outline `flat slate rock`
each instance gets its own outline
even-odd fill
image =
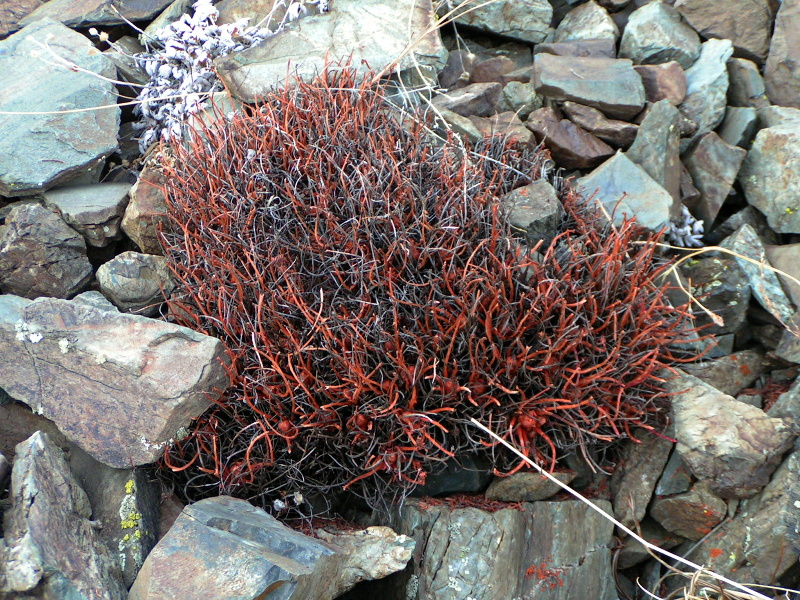
[[[72,28],[84,28],[96,25],[120,25],[126,23],[126,19],[132,22],[150,20],[171,4],[172,0],[127,0],[120,2],[113,0],[50,0],[44,5],[21,20],[21,24],[25,26],[40,19],[52,19]]]
[[[131,183],[99,183],[90,185],[72,186],[50,190],[44,194],[45,205],[57,211],[66,222],[83,236],[91,246],[102,247],[121,237],[120,225],[128,200]]]
[[[95,77],[91,73],[114,79],[117,73],[114,64],[85,37],[54,21],[44,19],[35,22],[0,43],[0,71],[3,75],[4,87],[0,102],[0,111],[53,113],[32,115],[0,114],[0,195],[11,197],[32,195],[66,181],[97,165],[117,149],[120,113],[114,84]],[[62,58],[92,73],[76,72],[50,63]],[[108,109],[58,114],[56,112],[110,105]],[[59,59],[49,55],[44,43]]]
[[[503,0],[489,3],[483,2],[476,4],[466,0],[456,0],[451,4],[456,10],[456,24],[466,25],[485,32],[510,38],[521,42],[537,44],[544,41],[552,31],[550,27],[553,15],[553,8],[547,0]],[[462,8],[458,8],[463,4],[467,4]]]

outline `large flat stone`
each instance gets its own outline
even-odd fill
[[[701,45],[701,53],[696,62],[686,71],[687,95],[680,107],[681,112],[689,119],[696,123],[698,128],[693,138],[695,140],[716,128],[724,118],[729,82],[726,62],[732,56],[733,50],[730,40],[711,39]]]
[[[553,8],[547,0],[501,0],[489,3],[485,2],[475,3],[468,0],[455,0],[451,4],[456,9],[454,13],[456,23],[473,27],[484,32],[511,38],[523,42],[537,44],[544,41],[551,31],[550,27],[553,15]]]
[[[775,27],[765,67],[764,76],[767,95],[773,104],[790,107],[800,108],[800,37],[796,34],[800,28],[800,0],[783,0],[778,11],[775,21]]]
[[[0,195],[12,197],[34,194],[67,180],[94,166],[116,150],[120,116],[114,84],[95,77],[93,73],[109,78],[116,78],[116,69],[111,61],[92,45],[87,38],[54,21],[40,19],[0,43],[0,71],[3,75],[3,91],[0,95],[0,111],[17,112],[38,112],[47,114],[0,114]],[[51,63],[66,60],[89,72],[77,72]],[[80,112],[59,112],[107,105],[112,108]]]
[[[124,24],[128,21],[137,21],[150,20],[168,6],[172,0],[126,0],[120,3],[113,0],[50,0],[44,5],[20,21],[23,26],[27,25],[39,19],[47,18],[59,21],[69,27],[80,28],[95,25],[111,25]]]
[[[68,224],[84,236],[87,242],[92,246],[103,247],[121,236],[120,225],[128,200],[128,194],[132,185],[125,183],[100,183],[95,185],[72,186],[50,190],[44,194],[45,204],[57,211]]]

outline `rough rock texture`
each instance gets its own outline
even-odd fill
[[[124,600],[126,595],[116,563],[90,520],[91,510],[87,496],[77,481],[73,478],[62,451],[51,442],[45,433],[37,432],[17,447],[11,489],[12,508],[6,516],[5,537],[0,540],[0,597],[6,592],[18,592],[11,598],[38,598],[43,600]]]
[[[800,280],[800,244],[786,244],[781,246],[773,245],[765,245],[766,256],[769,262],[774,268],[778,269],[799,280]],[[796,307],[800,307],[800,285],[783,275],[777,274],[783,288]]]
[[[680,64],[675,61],[668,62],[656,65],[637,65],[633,67],[641,77],[645,89],[646,101],[654,103],[666,99],[674,106],[680,105],[686,97],[686,78],[685,73]]]
[[[509,140],[514,139],[520,146],[528,146],[534,138],[534,134],[528,129],[514,112],[508,111],[509,112],[500,113],[487,117],[481,117],[471,116],[467,118],[475,125],[482,137],[490,137],[494,135],[501,135],[508,138]]]
[[[616,58],[616,45],[611,38],[595,40],[573,40],[569,42],[555,43],[542,43],[534,46],[534,54],[545,53],[559,56],[582,57],[605,58]]]
[[[45,0],[0,0],[0,37],[3,37],[21,28],[19,21],[27,15],[31,13],[42,5]]]
[[[117,3],[112,0],[49,0],[46,4],[23,19],[20,23],[24,26],[44,18],[59,21],[68,27],[79,28],[95,25],[107,25],[124,24],[126,20],[135,22],[152,19],[170,4],[172,0],[128,0],[122,3]]]
[[[672,450],[673,442],[642,430],[637,430],[632,433],[639,444],[631,440],[625,443],[622,460],[619,467],[615,471],[610,482],[615,517],[625,525],[632,528],[643,519],[657,483]]]
[[[149,254],[160,255],[164,253],[158,238],[158,227],[168,225],[167,208],[162,186],[166,183],[159,170],[147,164],[140,174],[138,179],[129,192],[130,199],[121,223],[121,227],[131,240],[136,243],[142,252]]]
[[[512,191],[501,199],[501,203],[507,206],[509,222],[516,231],[524,232],[525,241],[528,246],[533,247],[541,240],[543,249],[547,247],[555,236],[559,225],[564,214],[563,208],[557,196],[555,189],[544,179],[540,179],[532,183]]]
[[[696,32],[682,21],[680,16],[674,8],[659,0],[646,4],[631,14],[622,36],[619,56],[631,59],[638,64],[658,64],[676,60],[684,69],[690,68],[700,54],[700,39]]]
[[[731,57],[733,50],[731,42],[727,40],[712,39],[702,44],[700,56],[694,64],[686,71],[687,89],[687,95],[680,108],[684,116],[696,123],[698,127],[694,137],[696,139],[715,129],[721,122],[724,117],[729,82],[726,61]]]
[[[590,1],[579,5],[567,14],[555,30],[554,41],[558,43],[579,40],[611,39],[615,42],[619,37],[619,29],[606,10],[594,1]]]
[[[688,24],[692,27],[704,38],[724,38],[732,41],[738,55],[761,62],[766,58],[769,46],[773,15],[769,0],[728,0],[724,6],[707,0],[678,0],[674,6]]]
[[[656,486],[654,493],[657,496],[668,496],[677,494],[688,491],[691,487],[693,478],[690,471],[678,452],[673,450],[669,459]]]
[[[503,478],[499,477],[494,479],[485,493],[486,499],[508,502],[533,502],[547,499],[564,489],[540,473],[531,471],[522,471]],[[576,476],[576,472],[569,471],[551,473],[555,478],[568,486]]]
[[[564,57],[541,53],[534,56],[534,83],[537,94],[558,101],[569,100],[599,109],[609,118],[630,119],[640,112],[645,103],[644,88],[640,77],[633,69],[632,61],[625,59],[586,58]]]
[[[718,129],[719,137],[728,144],[745,149],[749,149],[758,129],[758,123],[757,112],[754,107],[741,107],[727,106],[725,117]]]
[[[702,195],[696,206],[691,206],[695,215],[710,226],[714,222],[732,187],[742,163],[747,153],[744,149],[731,145],[722,140],[715,132],[710,132],[700,138],[696,145],[687,155],[684,159],[684,163],[692,177],[693,183]]]
[[[505,509],[490,513],[474,508],[450,508],[444,505],[430,505],[418,500],[409,500],[403,505],[398,522],[399,531],[413,537],[417,543],[404,599],[413,600],[507,600],[513,598],[535,598],[539,600],[567,599],[576,590],[581,590],[582,597],[604,600],[616,599],[611,568],[612,524],[582,503],[575,501],[526,503],[521,510]],[[608,501],[594,501],[605,512],[611,511]]]
[[[594,195],[595,199],[601,202],[614,219],[614,223],[621,223],[626,214],[628,218],[635,216],[639,225],[657,232],[668,223],[674,200],[667,191],[657,183],[641,168],[619,151],[617,154],[589,174],[577,180],[576,190],[586,199]]]
[[[752,107],[757,109],[770,105],[766,94],[764,81],[758,67],[754,62],[741,58],[730,58],[727,64],[729,79],[728,104],[732,107]]]
[[[764,353],[758,350],[748,349],[729,355],[711,360],[685,364],[681,369],[729,396],[736,396],[744,389],[750,386],[763,373]]]
[[[783,0],[778,11],[775,22],[775,27],[764,72],[764,78],[767,96],[772,103],[784,106],[800,108],[800,40],[797,35],[800,25],[800,0]]]
[[[0,290],[7,294],[14,294],[32,299],[41,296],[68,298],[81,291],[91,279],[93,272],[86,253],[86,244],[82,236],[69,226],[54,212],[36,203],[27,203],[11,208],[4,225],[0,226]]]
[[[100,183],[94,185],[74,186],[50,190],[44,194],[45,206],[58,212],[64,221],[81,234],[91,246],[103,247],[121,236],[120,225],[128,200],[128,194],[132,185],[125,183]]]
[[[632,144],[636,137],[639,127],[635,124],[607,118],[602,112],[597,109],[566,101],[562,107],[567,117],[577,125],[607,143],[615,147],[626,149]]]
[[[561,114],[555,108],[545,107],[531,113],[525,123],[528,128],[536,134],[536,139],[543,142],[558,165],[564,168],[590,168],[598,165],[608,158],[613,155],[614,151],[610,146],[567,119],[563,119]]]
[[[124,312],[130,312],[147,316],[157,315],[159,305],[163,302],[165,296],[169,296],[175,285],[164,257],[126,251],[100,266],[97,271],[97,279],[102,293],[118,308]]]
[[[499,2],[481,3],[484,7],[468,3],[468,7],[474,9],[467,12],[464,6],[459,12],[467,13],[456,18],[456,23],[471,26],[483,31],[510,38],[523,42],[538,44],[546,39],[551,31],[550,27],[553,16],[553,8],[547,0],[500,0]],[[455,8],[470,1],[468,0],[455,0],[451,5]]]
[[[154,462],[161,454],[164,445],[185,425],[208,407],[214,394],[227,387],[228,381],[222,362],[224,351],[221,342],[205,335],[167,323],[96,307],[77,299],[72,301],[43,298],[31,301],[16,296],[0,295],[0,352],[11,359],[0,364],[0,386],[12,396],[53,420],[67,436],[95,458],[112,467],[122,468]]]
[[[198,502],[185,508],[170,530],[149,555],[132,588],[128,600],[153,600],[167,598],[174,600],[195,600],[199,589],[205,598],[332,600],[360,581],[370,577],[381,577],[402,569],[411,557],[415,542],[405,536],[398,536],[386,528],[371,528],[363,532],[342,536],[328,536],[331,540],[343,541],[344,548],[302,534],[286,527],[265,512],[242,500],[222,496]]]
[[[108,105],[114,108],[74,113],[37,115],[0,115],[0,195],[12,197],[31,195],[67,180],[97,164],[117,149],[120,112],[117,103],[115,85],[91,75],[95,73],[110,78],[116,78],[116,70],[112,62],[91,44],[88,39],[60,24],[49,20],[39,20],[0,43],[0,71],[3,75],[4,87],[0,100],[0,111],[50,112]],[[49,64],[64,59],[91,73],[78,72]],[[45,43],[56,56],[41,46]]]
[[[739,179],[749,204],[760,210],[766,217],[769,224],[777,233],[800,233],[800,179],[796,176],[800,169],[800,124],[793,126],[769,127],[758,132],[752,146],[743,163],[739,175]]]
[[[673,394],[672,399],[675,437],[678,441],[677,450],[697,478],[708,483],[712,491],[722,498],[751,498],[763,488],[778,465],[784,452],[792,446],[795,436],[788,421],[768,417],[761,409],[737,401],[690,375],[684,373],[667,383],[667,390]]]
[[[353,68],[362,74],[367,72],[367,65],[376,72],[388,66],[413,43],[413,51],[406,54],[394,70],[404,70],[417,65],[430,71],[430,78],[445,65],[446,51],[441,42],[430,0],[423,2],[404,0],[388,3],[381,0],[338,0],[331,4],[331,12],[306,17],[254,47],[219,58],[213,61],[218,75],[233,95],[245,102],[253,102],[287,78],[287,60],[290,64],[288,75],[308,79],[323,69],[326,59],[334,61],[350,57]]]
[[[475,83],[435,97],[433,101],[434,106],[449,110],[463,116],[487,116],[494,113],[500,97],[503,86],[500,83]]]
[[[727,512],[727,504],[710,490],[706,483],[700,482],[687,492],[664,498],[655,498],[649,514],[668,531],[691,540],[698,540],[706,535],[723,520]]]

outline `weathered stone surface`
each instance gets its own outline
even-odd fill
[[[116,70],[113,64],[83,36],[54,21],[42,20],[34,23],[0,43],[0,70],[4,75],[4,89],[0,101],[0,111],[17,112],[51,112],[109,105],[114,108],[71,113],[30,115],[0,114],[0,129],[4,132],[0,139],[0,195],[11,197],[31,195],[70,179],[97,163],[116,150],[120,115],[114,84],[97,78],[94,74],[110,78],[116,78]],[[76,72],[51,63],[64,59],[90,72]],[[41,45],[45,44],[58,58],[53,57]]]
[[[437,107],[438,115],[445,121],[446,129],[450,129],[456,134],[467,139],[474,144],[483,138],[482,134],[468,117],[464,117],[447,109]]]
[[[5,539],[0,541],[0,556],[6,551],[5,561],[0,560],[0,592],[18,592],[12,597],[48,600],[124,600],[126,595],[117,566],[90,519],[91,509],[85,492],[73,477],[61,450],[50,441],[46,434],[38,432],[17,447],[11,488],[12,508],[6,516]]]
[[[763,363],[764,357],[761,351],[747,349],[724,357],[683,365],[681,370],[701,380],[727,395],[736,396],[744,389],[750,386],[764,371]]]
[[[555,30],[554,41],[558,43],[579,40],[612,39],[615,43],[619,36],[619,29],[606,10],[594,1],[590,1],[579,5],[568,13]]]
[[[718,129],[719,137],[728,144],[746,149],[749,148],[757,132],[758,126],[757,110],[753,107],[737,107],[729,106],[726,110],[725,118]]]
[[[635,430],[634,437],[639,443],[630,440],[625,443],[622,461],[614,473],[610,481],[614,513],[618,520],[628,527],[633,527],[643,519],[654,490],[672,450],[673,443],[644,430]]]
[[[681,164],[679,152],[680,138],[678,125],[680,116],[679,111],[666,100],[661,100],[650,107],[639,128],[636,139],[626,154],[628,158],[642,168],[657,183],[675,199],[670,215],[673,219],[678,216],[680,210],[679,203],[681,199]]]
[[[76,28],[89,27],[93,25],[112,25],[125,24],[126,20],[135,22],[148,20],[154,17],[170,4],[171,0],[129,0],[123,3],[116,3],[112,0],[49,0],[46,4],[24,18],[20,23],[25,26],[40,19],[50,19],[60,22],[69,27]]]
[[[164,257],[131,252],[125,252],[100,266],[97,271],[97,279],[102,293],[118,308],[124,312],[130,312],[147,316],[153,316],[158,313],[158,307],[174,288],[175,284]]]
[[[640,77],[633,69],[631,61],[623,59],[587,58],[564,57],[541,53],[534,56],[534,84],[539,95],[559,101],[569,100],[599,109],[611,118],[628,119],[640,112],[645,103],[644,88]]]
[[[773,267],[780,270],[796,279],[800,280],[800,244],[775,245],[764,245],[767,260]],[[793,281],[784,275],[778,274],[779,280],[783,288],[795,306],[800,308],[800,284]]]
[[[614,151],[611,147],[562,116],[556,109],[546,107],[532,112],[525,124],[529,129],[535,133],[538,141],[543,141],[545,145],[558,165],[565,168],[590,168],[596,166],[612,155]]]
[[[659,479],[654,492],[655,496],[668,496],[678,494],[689,490],[692,483],[692,476],[690,471],[677,451],[673,451]]]
[[[449,459],[431,469],[427,476],[425,483],[414,488],[412,495],[420,497],[425,496],[440,497],[448,494],[469,493],[476,493],[486,489],[492,477],[492,465],[485,456],[465,453],[455,458]]]
[[[800,28],[800,0],[782,0],[775,21],[774,31],[764,72],[764,79],[767,95],[772,103],[777,105],[800,108],[800,41],[796,33]]]
[[[733,50],[730,40],[711,39],[702,44],[700,56],[694,64],[686,71],[687,89],[687,94],[684,102],[680,105],[680,109],[684,116],[693,121],[699,126],[695,135],[696,139],[715,129],[721,122],[724,116],[729,82],[726,61],[731,57]]]
[[[86,254],[86,244],[82,236],[70,227],[54,212],[35,203],[27,203],[11,209],[4,225],[0,227],[0,289],[7,294],[14,294],[32,299],[41,296],[48,296],[65,298],[76,295],[92,278],[92,269]]]
[[[501,135],[512,139],[516,139],[518,144],[522,146],[528,145],[534,137],[532,132],[527,128],[517,114],[508,110],[507,112],[496,114],[490,117],[482,117],[472,116],[468,117],[481,134],[482,137],[489,137],[495,135]]]
[[[573,122],[580,127],[616,148],[628,148],[633,142],[636,137],[639,127],[634,124],[623,121],[608,119],[602,112],[597,109],[566,101],[562,107],[565,115]]]
[[[559,56],[600,58],[616,58],[616,46],[614,40],[608,38],[596,40],[574,40],[569,42],[555,43],[547,43],[537,44],[534,48],[534,54],[544,53]]]
[[[47,434],[50,441],[63,450],[69,451],[71,444],[59,430],[53,422],[40,415],[33,413],[28,406],[20,402],[16,402],[12,399],[8,402],[0,405],[0,451],[7,456],[13,458],[16,446],[24,441],[38,431]]]
[[[766,254],[763,245],[754,229],[748,225],[744,225],[720,245],[746,258],[734,257],[748,277],[752,293],[761,306],[783,323],[789,323],[795,314],[795,310],[782,288],[775,272],[771,270],[762,268],[761,264],[767,264]]]
[[[472,70],[472,74],[470,78],[470,83],[498,83],[505,84],[504,76],[516,70],[516,65],[513,60],[505,56],[497,56],[476,62]]]
[[[738,55],[761,62],[765,59],[768,51],[773,17],[773,13],[768,0],[729,0],[722,11],[719,4],[706,0],[678,0],[674,6],[688,24],[692,27],[704,38],[722,38],[731,40]]]
[[[10,465],[4,454],[0,453],[0,488],[5,489],[6,485],[6,481],[8,476],[10,472]]]
[[[792,128],[800,128],[800,109],[780,106],[764,106],[757,109],[757,113],[759,128],[785,127]]]
[[[668,531],[685,538],[692,540],[698,540],[706,535],[725,518],[727,511],[727,504],[720,498],[713,493],[705,482],[695,484],[688,492],[669,497],[655,499],[650,510],[650,515]]]
[[[686,97],[686,77],[683,68],[675,60],[656,65],[637,65],[633,67],[642,79],[645,91],[646,101],[654,103],[666,99],[674,106],[680,105]]]
[[[438,108],[444,108],[463,116],[487,116],[495,112],[503,85],[494,83],[474,83],[447,93],[436,96],[433,100],[433,104]]]
[[[764,487],[779,464],[782,456],[792,446],[795,436],[788,421],[770,418],[762,410],[740,402],[690,375],[683,373],[679,376],[667,382],[667,389],[671,394],[675,437],[678,441],[677,450],[697,478],[707,482],[714,493],[723,498],[750,498]]]
[[[475,54],[468,50],[464,49],[458,49],[449,53],[447,61],[443,69],[439,72],[438,79],[439,85],[444,89],[450,89],[460,83],[460,87],[469,83],[471,78],[471,75],[478,58]]]
[[[504,85],[501,94],[497,107],[499,111],[504,112],[511,111],[518,115],[520,119],[526,120],[532,112],[542,107],[544,101],[536,93],[535,88],[532,82],[524,83],[515,81],[511,81]]]
[[[657,0],[649,3],[635,10],[630,16],[622,36],[619,53],[620,57],[630,58],[638,64],[658,64],[676,60],[684,70],[691,67],[700,54],[700,39],[696,32],[682,21],[677,11],[666,3]]]
[[[433,79],[436,72],[444,66],[447,52],[441,42],[430,1],[420,3],[412,0],[400,0],[388,4],[380,0],[339,0],[331,4],[329,13],[307,16],[261,43],[248,49],[218,58],[214,62],[216,72],[233,95],[244,102],[252,102],[286,80],[287,76],[309,79],[322,70],[327,61],[349,57],[353,68],[361,75],[367,74],[368,67],[376,71],[386,68],[399,57],[403,57],[393,71],[402,71],[417,65]],[[404,54],[404,50],[413,46],[412,52]],[[287,61],[291,66],[287,72]]]
[[[466,11],[464,6],[458,13],[455,23],[471,26],[485,32],[510,38],[523,42],[538,44],[546,39],[551,31],[550,25],[553,17],[553,8],[547,0],[501,0],[484,6],[468,5],[472,10]],[[455,0],[451,5],[456,9],[470,0]]]
[[[263,511],[242,500],[221,496],[195,503],[185,508],[170,530],[149,555],[130,592],[128,600],[154,600],[158,599],[189,600],[196,598],[199,588],[207,598],[277,598],[299,600],[332,600],[360,581],[373,577],[381,577],[403,568],[411,557],[415,543],[405,536],[398,536],[386,528],[377,527],[349,535],[328,536],[331,540],[344,542],[344,548],[291,530]]]
[[[127,206],[121,223],[121,227],[125,233],[140,249],[144,253],[156,255],[163,255],[163,250],[158,239],[158,226],[165,226],[169,223],[166,202],[163,191],[163,185],[167,182],[158,169],[151,165],[146,165],[138,179],[129,192],[129,202]]]
[[[692,177],[693,183],[702,195],[696,206],[691,207],[696,215],[710,226],[715,220],[731,189],[747,151],[743,149],[725,142],[713,131],[701,137],[696,145],[687,155],[683,161]]]
[[[112,467],[123,468],[153,462],[161,455],[164,445],[182,427],[208,407],[214,394],[228,386],[228,379],[223,366],[224,348],[218,340],[175,325],[92,306],[78,298],[72,301],[41,298],[32,302],[16,296],[0,295],[0,349],[10,360],[0,363],[0,386],[12,396],[54,421],[67,436],[95,458]]]
[[[515,189],[501,199],[501,203],[507,212],[509,222],[514,230],[523,233],[527,246],[534,247],[537,243],[542,242],[542,248],[547,248],[557,234],[564,212],[563,208],[553,187],[545,179],[539,179],[526,186]]]
[[[769,101],[766,95],[765,84],[758,67],[754,62],[741,58],[730,58],[727,64],[729,79],[728,104],[732,107],[752,107],[758,109],[769,105]]]
[[[63,220],[81,234],[91,246],[103,247],[121,236],[120,225],[127,203],[131,185],[126,183],[100,183],[94,185],[74,186],[50,190],[44,194],[45,205],[59,213]]]
[[[641,536],[647,541],[664,549],[668,550],[678,545],[684,539],[666,530],[655,521],[651,519],[646,518],[640,525]],[[635,538],[629,537],[625,541],[625,545],[620,551],[617,563],[618,569],[627,569],[652,557],[651,551]]]
[[[20,20],[44,4],[44,0],[0,0],[0,38],[4,37],[22,27],[19,23]]]
[[[800,364],[800,334],[800,316],[796,313],[794,318],[786,324],[786,328],[780,332],[778,343],[774,348],[773,352],[776,357],[795,364]]]
[[[800,233],[800,178],[796,177],[800,169],[800,125],[788,127],[770,127],[759,131],[741,167],[739,178],[748,203],[761,211],[765,215],[770,226],[778,233]]]
[[[705,239],[707,244],[712,245],[716,245],[739,229],[743,224],[749,224],[756,232],[761,240],[766,244],[778,244],[778,238],[774,231],[770,228],[763,214],[759,210],[749,205],[741,210],[736,212],[714,228],[713,230],[707,233]]]
[[[695,311],[696,325],[704,328],[703,333],[719,335],[738,331],[745,323],[751,293],[748,275],[732,257],[707,257],[685,264],[680,271],[693,282],[692,292],[702,305],[723,321],[721,325],[712,322],[711,318],[703,311]]]
[[[639,225],[654,231],[660,230],[669,221],[671,209],[674,201],[668,192],[651,178],[645,171],[619,151],[616,155],[586,176],[577,181],[576,190],[586,199],[593,195],[613,217],[616,224],[620,224],[625,216],[630,217],[635,216]]]
[[[544,500],[562,491],[562,488],[543,475],[533,471],[524,471],[516,473],[504,478],[499,477],[494,479],[485,493],[485,499],[508,502],[532,502]],[[576,476],[575,472],[553,472],[552,476],[568,486]]]
[[[416,544],[406,598],[417,600],[466,600],[471,597],[487,600],[534,597],[538,600],[554,600],[573,590],[581,590],[582,596],[599,600],[616,599],[611,571],[610,551],[613,525],[589,508],[577,501],[524,503],[522,510],[505,509],[490,513],[474,508],[450,508],[444,505],[431,505],[418,500],[409,500],[404,503],[398,519],[399,532],[415,537]],[[594,501],[606,512],[611,511],[608,501]]]

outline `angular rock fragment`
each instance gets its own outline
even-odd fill
[[[687,492],[668,497],[655,499],[649,514],[668,531],[685,538],[692,540],[699,540],[712,531],[725,517],[727,513],[727,504],[710,490],[706,483],[700,482],[695,485]]]
[[[126,206],[131,185],[126,183],[101,183],[96,185],[74,186],[50,190],[44,194],[45,205],[59,213],[64,221],[81,234],[91,246],[103,247],[121,236],[120,225]]]
[[[541,241],[543,250],[547,248],[557,234],[559,225],[564,215],[564,210],[553,187],[543,178],[528,185],[515,189],[501,199],[501,203],[509,213],[507,217],[513,229],[524,233],[526,244],[532,248]]]
[[[505,56],[497,56],[482,61],[476,62],[472,70],[470,81],[472,83],[490,83],[494,82],[504,84],[508,82],[503,77],[517,69],[513,60]]]
[[[702,44],[700,55],[696,62],[686,71],[687,95],[680,108],[684,116],[697,124],[698,129],[693,138],[696,139],[715,129],[721,122],[724,117],[729,83],[726,62],[731,57],[733,50],[731,42],[727,40],[711,39]]]
[[[668,550],[678,545],[684,539],[666,530],[653,520],[646,518],[640,525],[641,536],[647,541],[663,549]],[[620,551],[617,565],[619,569],[627,569],[652,557],[652,551],[648,549],[640,542],[634,538],[630,537],[625,540],[625,545]]]
[[[439,108],[443,108],[464,116],[487,116],[494,113],[503,87],[500,83],[474,83],[447,93],[436,96],[433,100],[433,105]]]
[[[116,78],[116,70],[112,62],[83,36],[47,18],[33,23],[21,31],[0,42],[0,71],[4,78],[4,89],[0,101],[0,128],[4,133],[0,138],[0,195],[11,197],[31,195],[65,181],[100,163],[118,147],[117,137],[120,116],[114,84],[96,77]],[[75,71],[53,63],[65,61],[89,72]],[[109,106],[109,109],[58,113],[58,111]],[[48,114],[1,114],[4,112],[40,112]]]
[[[656,65],[637,65],[633,67],[642,79],[645,90],[646,100],[653,103],[666,99],[674,106],[680,105],[686,97],[686,77],[683,68],[675,60]]]
[[[646,4],[631,14],[622,36],[620,47],[619,56],[632,59],[636,64],[658,64],[673,61],[678,62],[683,69],[687,69],[693,65],[700,53],[700,39],[696,32],[682,21],[677,11],[666,3],[658,0]]]
[[[729,106],[726,110],[726,114],[721,125],[718,129],[719,137],[728,144],[742,148],[747,149],[749,148],[757,132],[758,126],[757,110],[753,107],[737,107]]]
[[[52,19],[72,28],[82,28],[94,25],[116,25],[125,24],[130,21],[140,21],[152,19],[170,4],[172,0],[140,0],[133,2],[126,2],[118,5],[112,0],[49,0],[46,4],[23,19],[20,23],[24,26],[41,19]]]
[[[133,242],[137,244],[141,251],[148,254],[161,255],[163,251],[158,236],[158,227],[168,226],[167,206],[163,191],[163,186],[166,182],[162,174],[154,167],[148,164],[142,171],[137,181],[130,190],[129,195],[130,199],[125,211],[121,224],[121,228]]]
[[[615,147],[624,149],[629,147],[635,139],[639,128],[637,125],[623,121],[609,119],[597,109],[566,101],[562,107],[567,117],[577,125],[607,143]]]
[[[563,119],[558,111],[552,108],[542,108],[531,113],[524,125],[536,134],[537,140],[543,141],[545,145],[558,165],[564,168],[592,168],[614,154],[614,150],[595,136],[587,132],[567,119]]]
[[[680,113],[668,100],[661,100],[651,106],[640,126],[635,141],[626,153],[627,157],[647,172],[647,174],[676,200],[670,217],[677,218],[679,209],[678,202],[681,198],[681,174],[679,121]]]
[[[490,137],[496,135],[501,135],[511,140],[515,140],[520,146],[527,146],[533,139],[533,134],[524,124],[520,119],[518,115],[513,112],[508,111],[503,113],[496,114],[490,117],[484,117],[470,116],[469,119],[478,130],[482,137]]]
[[[114,303],[121,311],[150,316],[157,314],[159,306],[174,288],[175,284],[164,257],[131,252],[125,252],[100,266],[97,271],[97,278],[102,293]]]
[[[770,477],[780,463],[781,457],[793,444],[795,437],[790,423],[782,419],[771,418],[758,408],[742,403],[688,374],[682,372],[679,377],[667,382],[667,390],[671,393],[675,436],[678,440],[677,451],[698,479],[707,482],[713,492],[722,498],[751,498],[768,483]]]
[[[535,88],[532,82],[524,83],[515,81],[511,81],[504,85],[497,106],[499,111],[504,112],[513,112],[523,121],[527,119],[532,112],[542,107],[544,101],[536,93]]]
[[[544,53],[559,56],[581,57],[604,58],[616,58],[616,46],[614,40],[608,38],[596,40],[573,40],[568,42],[554,43],[545,43],[537,44],[534,48],[534,54]]]
[[[690,471],[682,459],[677,451],[673,451],[659,479],[654,492],[655,496],[669,496],[688,491],[692,484],[692,476]]]
[[[0,0],[0,38],[5,37],[9,34],[21,28],[19,21],[42,5],[45,0]]]
[[[554,41],[558,43],[580,40],[612,39],[615,43],[619,36],[619,29],[606,10],[594,1],[590,1],[579,5],[568,13],[555,30]]]
[[[559,101],[569,100],[599,109],[609,118],[630,119],[640,112],[645,103],[644,88],[640,77],[633,69],[632,61],[625,59],[585,58],[564,57],[540,53],[534,56],[534,84],[539,95]]]
[[[764,72],[764,79],[767,95],[773,104],[790,107],[800,108],[800,41],[796,33],[800,28],[800,0],[784,0],[780,5],[775,21],[775,25]]]
[[[716,316],[721,323],[713,321],[705,311],[696,310],[696,326],[704,328],[703,333],[719,335],[738,331],[745,323],[751,295],[750,282],[746,273],[733,257],[710,258],[706,257],[686,264],[680,269],[684,276],[692,282],[692,293],[705,308]]]
[[[32,299],[42,296],[67,298],[75,295],[87,285],[92,276],[92,268],[87,257],[86,244],[82,236],[69,226],[54,212],[36,203],[25,203],[11,209],[5,221],[5,225],[0,226],[0,289],[4,293],[17,295]]]
[[[12,508],[6,516],[5,538],[0,540],[0,594],[12,591],[12,597],[37,598],[44,600],[124,600],[127,594],[120,580],[121,573],[109,550],[100,538],[94,523],[90,521],[91,509],[85,492],[73,477],[61,450],[50,441],[46,434],[38,432],[17,446],[12,479]]]
[[[682,370],[708,384],[727,395],[736,396],[744,389],[748,387],[764,373],[764,356],[762,352],[749,348],[724,357],[687,364],[682,366]]]
[[[800,244],[787,244],[783,245],[764,245],[766,257],[771,265],[796,279],[800,280]],[[795,306],[800,308],[800,284],[779,273],[778,277],[783,288]]]
[[[547,499],[563,490],[560,486],[543,475],[532,471],[522,471],[503,478],[498,477],[494,479],[485,493],[486,499],[507,502],[533,502]],[[568,471],[566,472],[552,472],[553,477],[568,486],[576,476],[576,472]]]
[[[5,294],[0,299],[0,352],[11,359],[0,363],[0,386],[12,396],[54,421],[65,435],[98,460],[117,469],[151,463],[161,456],[164,447],[180,428],[202,413],[228,384],[223,345],[217,339],[167,323],[96,307],[77,299],[72,301],[44,298],[32,301]]]
[[[769,101],[766,95],[765,84],[757,65],[749,60],[741,58],[730,58],[727,64],[729,79],[728,104],[732,107],[752,107],[758,109],[769,105]]]
[[[553,17],[553,8],[547,0],[505,0],[477,5],[468,4],[470,0],[453,0],[452,7],[457,9],[455,23],[470,26],[484,32],[502,36],[523,42],[537,44],[544,41],[551,31],[550,25]]]
[[[448,90],[452,88],[457,84],[465,85],[470,82],[471,76],[478,58],[475,54],[468,50],[459,49],[449,53],[446,65],[440,72],[438,76],[438,81],[441,88]]]

